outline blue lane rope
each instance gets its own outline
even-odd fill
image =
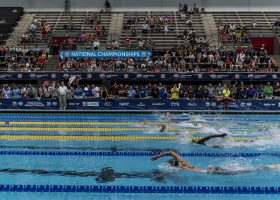
[[[141,151],[133,152],[117,151],[119,152],[101,151],[88,151],[84,152],[74,151],[22,151],[13,150],[9,151],[0,151],[0,155],[39,155],[60,156],[111,156],[128,157],[153,156],[157,155],[161,152],[147,152]],[[181,156],[190,157],[248,157],[267,156],[280,156],[280,153],[227,153],[205,153],[190,152],[186,153],[177,153]]]
[[[2,184],[0,187],[0,192],[37,192],[42,193],[40,192],[62,193],[60,192],[67,193],[188,193],[192,194],[196,193],[205,194],[276,194],[280,195],[280,187],[227,187],[205,186],[113,186],[81,185],[6,185]]]

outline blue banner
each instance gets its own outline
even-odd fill
[[[57,80],[62,81],[60,80],[68,81],[71,77],[75,76],[79,76],[80,80],[87,81],[100,81],[104,80],[117,81],[132,81],[136,82],[147,81],[162,81],[160,82],[169,81],[197,81],[201,82],[218,81],[278,81],[280,77],[280,73],[228,73],[224,72],[216,73],[151,73],[126,73],[106,72],[102,73],[98,72],[91,73],[85,72],[0,72],[0,80]]]
[[[149,51],[135,51],[129,50],[125,51],[121,50],[104,50],[100,51],[62,51],[60,52],[60,56],[62,59],[65,58],[134,58],[132,59],[139,58],[137,59],[147,58],[151,57],[152,53]]]
[[[109,99],[105,100],[99,99],[69,99],[67,103],[68,104],[67,109],[72,110],[106,110],[110,111],[115,110],[133,110],[138,111],[142,110],[153,111],[163,110],[194,111],[224,110],[224,101],[208,100],[189,100],[181,99],[175,100],[167,99],[169,100],[151,99]],[[0,109],[22,109],[51,110],[56,110],[59,108],[57,99],[2,99],[0,102]],[[228,110],[245,111],[280,111],[280,100],[238,100],[235,102],[228,102]]]

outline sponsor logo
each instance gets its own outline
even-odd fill
[[[19,104],[16,102],[12,102],[13,107],[14,106],[17,106]]]
[[[99,102],[83,102],[82,105],[84,107],[99,107],[100,103],[99,105]]]
[[[235,74],[235,79],[240,79],[240,74]]]
[[[166,104],[164,103],[152,103],[152,106],[164,106]]]
[[[56,102],[52,102],[53,107],[54,106],[57,106],[59,104]]]
[[[174,74],[173,77],[177,79],[181,77],[180,76],[179,74]]]
[[[136,78],[142,78],[144,76],[142,74],[138,74],[137,73]]]
[[[273,79],[277,79],[278,78],[277,74],[273,74],[272,77]]]
[[[155,77],[154,75],[143,75],[143,78],[147,79]]]
[[[119,106],[129,106],[130,103],[128,102],[121,102],[120,101]]]
[[[240,104],[241,109],[242,108],[246,107],[246,103],[242,102]]]
[[[36,78],[36,74],[30,74],[30,78]]]
[[[56,78],[56,74],[51,74],[51,78],[55,79]]]
[[[197,103],[191,102],[186,104],[188,105],[186,106],[192,107],[196,107],[197,105]],[[207,107],[207,103],[208,103],[207,101],[206,105]],[[171,106],[172,106],[172,105],[171,104]]]
[[[21,79],[22,78],[22,74],[18,74],[17,77]]]
[[[217,75],[216,74],[212,74],[209,76],[213,79],[216,79],[217,77]]]
[[[273,103],[264,103],[263,105],[266,107],[273,107],[277,104]]]
[[[238,107],[236,103],[234,102],[229,102],[228,107],[235,108],[237,108]]]
[[[87,74],[87,78],[89,79],[92,78],[92,74]]]
[[[47,107],[48,106],[51,106],[53,104],[50,102],[46,102]]]
[[[170,103],[171,107],[179,107],[180,105],[180,103],[178,102],[172,102]]]
[[[129,75],[128,74],[124,74],[124,78],[127,79],[129,78]]]
[[[111,107],[112,105],[112,103],[110,102],[105,102],[104,105],[105,106]]]
[[[18,102],[18,106],[23,106],[25,104],[22,102]]]
[[[70,77],[69,74],[63,74],[63,78],[66,79],[68,79]]]
[[[280,107],[280,102],[278,102],[278,107]]]
[[[103,79],[107,76],[105,74],[101,74],[98,76],[102,79]]]
[[[144,103],[140,102],[136,105],[140,107],[145,107],[146,105]]]
[[[198,74],[198,79],[202,79],[203,78],[203,74]]]
[[[161,79],[165,79],[166,77],[166,75],[165,74],[161,74]]]
[[[254,75],[252,74],[248,74],[248,78],[250,79],[254,78]]]
[[[206,107],[210,107],[211,105],[211,103],[209,102],[204,103],[206,104]]]
[[[41,102],[31,101],[27,101],[29,102],[25,102],[27,103],[23,106],[28,107],[43,107],[46,105]]]
[[[12,75],[6,74],[2,74],[4,75],[0,75],[0,79],[6,79],[12,77]]]
[[[251,107],[252,105],[252,103],[246,103],[246,106]]]

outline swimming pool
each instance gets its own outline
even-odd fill
[[[178,170],[165,164],[169,158],[162,158],[155,161],[150,160],[151,156],[169,150],[179,152],[183,157],[196,166],[203,168],[210,166],[219,166],[224,168],[237,170],[250,168],[269,164],[280,163],[279,141],[278,137],[280,121],[277,115],[192,115],[176,114],[166,117],[160,114],[16,114],[0,114],[0,157],[1,161],[0,174],[0,183],[1,199],[68,199],[142,199],[146,198],[153,199],[245,199],[280,199],[280,186],[279,182],[280,174],[278,169],[231,175],[214,175]],[[190,139],[194,137],[201,137],[222,132],[229,134],[227,138],[211,140],[209,144],[220,145],[224,148],[213,148],[191,144]],[[162,133],[158,129],[160,124],[166,125],[166,131]],[[148,124],[143,124],[142,120],[147,120]]]

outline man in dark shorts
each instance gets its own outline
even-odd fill
[[[219,167],[209,167],[206,169],[204,169],[196,167],[190,163],[183,159],[177,154],[176,153],[171,151],[168,151],[159,155],[154,156],[150,159],[153,161],[158,159],[159,158],[169,156],[173,157],[173,159],[170,159],[168,162],[171,166],[180,168],[185,170],[198,172],[201,173],[211,174],[218,175],[233,175],[243,173],[255,172],[258,171],[270,169],[275,169],[280,168],[280,165],[278,164],[266,165],[258,167],[251,168],[245,169],[237,169],[239,170],[231,169],[226,169]]]

